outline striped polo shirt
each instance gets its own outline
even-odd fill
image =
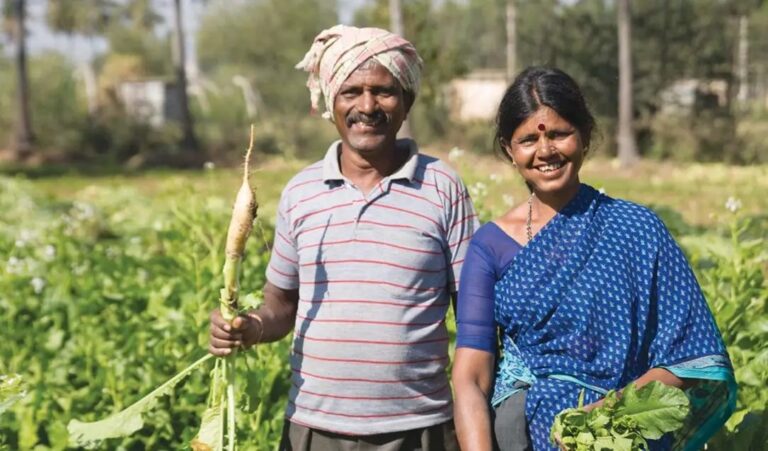
[[[456,293],[462,261],[478,221],[466,188],[455,172],[439,160],[419,153],[414,141],[406,141],[411,151],[407,162],[392,175],[381,180],[366,196],[340,172],[338,153],[341,141],[332,144],[323,160],[302,170],[285,187],[279,204],[274,246],[266,277],[273,284],[284,289],[299,289],[299,302],[294,331],[291,360],[292,382],[286,416],[290,421],[313,428],[351,435],[378,434],[432,426],[452,418],[452,397],[446,371],[448,361],[448,336],[445,320],[451,293]]]

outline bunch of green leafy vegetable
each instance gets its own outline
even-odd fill
[[[660,439],[664,434],[681,428],[689,410],[689,400],[682,390],[654,381],[639,388],[630,383],[621,393],[613,390],[606,395],[603,404],[589,411],[583,409],[583,391],[579,403],[579,407],[564,410],[557,415],[551,430],[550,438],[553,443],[559,442],[564,449],[581,451],[618,450],[639,450],[648,449],[647,439]]]

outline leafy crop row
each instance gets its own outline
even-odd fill
[[[97,420],[128,406],[206,353],[208,312],[218,304],[224,249],[224,235],[231,210],[231,200],[199,195],[190,188],[170,179],[150,198],[128,188],[107,189],[92,186],[78,193],[75,203],[57,203],[37,195],[30,183],[0,177],[0,290],[0,374],[20,373],[28,387],[28,395],[0,417],[0,437],[8,450],[65,449],[69,440],[66,427],[70,419]],[[280,436],[285,398],[289,388],[288,343],[283,342],[250,351],[238,359],[240,406],[246,411],[238,417],[239,449],[271,449]],[[129,438],[110,440],[108,449],[186,449],[197,431],[206,403],[210,379],[204,370],[194,374],[147,416],[144,428]],[[261,287],[268,251],[264,243],[272,240],[268,226],[257,227],[243,266],[243,287]]]
[[[92,422],[126,407],[205,354],[209,311],[218,303],[225,234],[231,199],[208,194],[219,181],[212,177],[208,186],[192,186],[172,176],[160,180],[150,196],[128,186],[89,186],[75,193],[67,203],[40,195],[32,182],[0,177],[0,375],[21,374],[28,393],[0,415],[0,446],[10,450],[64,450],[69,440],[66,425],[73,418]],[[740,390],[737,411],[725,429],[711,444],[709,450],[764,449],[768,439],[768,389],[768,300],[766,222],[747,221],[729,213],[724,229],[697,230],[680,228],[678,238],[692,262],[733,359]],[[273,449],[279,438],[290,374],[287,360],[288,340],[246,352],[237,362],[239,405],[237,436],[240,449]],[[208,392],[209,377],[204,371],[193,374],[149,413],[141,430],[129,437],[109,441],[109,450],[186,449],[196,434]],[[242,285],[245,292],[262,286],[272,231],[268,224],[257,224],[243,264]]]
[[[699,281],[721,331],[734,367],[739,391],[736,411],[719,435],[710,442],[710,449],[745,450],[768,450],[768,343],[768,244],[765,218],[743,218],[733,217],[727,224],[727,229],[720,234],[710,233],[682,237],[681,242],[689,254]]]

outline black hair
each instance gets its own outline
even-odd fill
[[[509,145],[509,141],[515,130],[542,106],[549,107],[578,130],[585,149],[589,146],[595,125],[595,121],[587,106],[586,102],[578,85],[570,76],[561,70],[547,67],[533,66],[525,69],[517,76],[505,93],[500,103],[496,119],[496,128],[495,141],[497,148],[503,156],[511,161],[511,158],[505,150],[505,145]]]

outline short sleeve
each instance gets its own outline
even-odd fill
[[[478,226],[478,221],[471,198],[463,182],[459,178],[449,198],[450,205],[448,206],[446,239],[447,243],[447,262],[449,267],[448,282],[449,291],[453,293],[458,291],[461,272],[465,259],[470,240]]]
[[[476,236],[469,244],[461,276],[463,282],[460,286],[457,303],[457,348],[464,347],[495,353],[497,346],[497,329],[494,316],[494,288],[496,281],[495,261]]]
[[[266,272],[267,281],[280,288],[288,290],[297,289],[299,286],[299,270],[297,246],[295,241],[290,218],[290,197],[287,190],[283,190],[279,204],[276,221],[275,236],[271,256]]]

